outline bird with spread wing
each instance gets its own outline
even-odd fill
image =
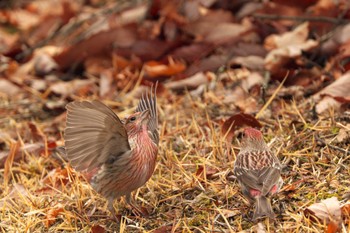
[[[123,122],[119,118],[111,109],[101,102],[96,100],[90,101],[76,101],[72,102],[67,105],[67,114],[66,127],[64,132],[65,136],[65,157],[76,170],[84,173],[94,189],[108,199],[108,209],[115,215],[115,211],[113,205],[114,200],[122,196],[126,196],[126,200],[136,211],[143,212],[131,201],[131,192],[143,186],[151,177],[155,169],[159,141],[157,108],[156,97],[156,88],[151,88],[151,92],[142,96],[136,109],[135,113],[131,115]]]

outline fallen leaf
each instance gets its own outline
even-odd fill
[[[235,130],[239,127],[246,126],[261,128],[261,125],[257,119],[253,116],[249,114],[241,113],[239,113],[232,116],[223,123],[221,133],[222,131],[222,135],[226,136],[226,138],[227,142],[231,143],[234,135]]]
[[[194,89],[203,84],[205,84],[209,82],[209,77],[202,72],[200,72],[198,73],[185,79],[169,82],[165,84],[165,87],[169,89],[178,91],[186,89]]]
[[[136,35],[135,29],[131,27],[125,28],[115,27],[117,28],[112,28],[106,31],[103,31],[93,35],[77,43],[72,46],[68,47],[63,51],[53,57],[58,66],[61,70],[65,70],[74,64],[79,64],[83,62],[87,58],[93,56],[97,56],[107,51],[111,51],[112,43],[117,47],[119,46],[124,47],[132,46],[136,39]]]
[[[8,96],[13,96],[20,92],[21,90],[20,88],[11,82],[5,79],[0,79],[0,93],[3,93]]]
[[[2,29],[0,29],[0,54],[5,54],[13,49],[14,46],[16,45],[19,38],[19,36],[20,35],[16,34],[9,33]]]
[[[47,185],[56,189],[60,189],[58,188],[62,185],[68,184],[69,180],[67,168],[61,169],[63,168],[56,168],[52,170],[42,179],[42,182]]]
[[[249,25],[240,24],[228,23],[223,23],[219,24],[213,23],[215,24],[206,35],[202,35],[204,36],[204,41],[211,43],[217,44],[217,45],[221,44],[226,43],[235,39],[235,38],[239,38],[241,40],[244,35],[246,32],[251,30],[251,26]]]
[[[233,68],[237,67],[244,67],[250,70],[263,70],[264,68],[264,60],[261,56],[251,55],[249,56],[242,56],[236,57],[230,60],[229,62],[229,66]]]
[[[314,95],[313,96],[314,102],[318,102],[316,106],[316,111],[317,113],[321,113],[331,107],[335,108],[339,108],[342,102],[343,103],[349,103],[350,101],[350,72],[347,72],[325,88]]]
[[[64,96],[68,96],[77,92],[87,86],[88,86],[95,82],[92,80],[82,80],[77,79],[67,82],[65,82],[61,81],[51,85],[50,88],[55,94],[58,94]]]
[[[59,214],[64,211],[63,205],[60,203],[54,207],[50,208],[46,214],[45,220],[44,222],[46,227],[49,227],[56,222],[56,219]]]
[[[347,123],[346,128],[341,128],[338,133],[338,136],[337,134],[336,139],[339,143],[344,142],[344,141],[349,139],[350,137],[350,124],[348,124]]]
[[[321,201],[322,202],[312,204],[311,206],[307,207],[304,211],[305,216],[310,217],[311,220],[316,221],[317,221],[316,218],[320,220],[321,222],[325,222],[327,225],[327,232],[336,232],[338,228],[342,221],[341,210],[340,203],[336,197],[332,197]]]
[[[166,76],[170,76],[181,73],[181,72],[185,70],[186,66],[182,62],[176,61],[170,58],[169,57],[168,64],[164,64],[160,62],[154,61],[150,61],[145,63],[144,65],[144,69],[147,75],[153,78],[156,77]]]
[[[350,219],[350,203],[349,201],[341,205],[341,212],[343,217],[347,219]]]
[[[318,41],[307,39],[309,33],[308,24],[307,22],[300,25],[291,32],[287,32],[282,35],[274,35],[268,36],[265,40],[264,45],[266,49],[271,50],[265,58],[265,68],[273,73],[276,73],[285,65],[291,60],[301,56],[303,51],[309,51],[314,48],[318,45]]]
[[[175,59],[182,59],[189,63],[193,62],[207,56],[210,53],[216,48],[213,44],[205,42],[201,42],[199,43],[192,43],[192,44],[180,47],[174,50],[174,51],[169,55]]]
[[[106,232],[105,228],[99,225],[93,225],[91,228],[91,233],[102,233]]]
[[[345,24],[347,25],[337,27],[334,32],[334,33],[328,40],[323,43],[322,42],[321,49],[322,53],[331,55],[337,52],[340,46],[349,41],[350,37],[350,24]],[[340,49],[342,57],[349,56],[350,54],[349,45],[347,45]]]
[[[164,55],[174,47],[178,45],[176,41],[165,41],[158,39],[152,39],[144,40],[138,39],[140,40],[135,41],[129,51],[124,49],[116,49],[115,52],[117,54],[124,57],[131,57],[135,56],[139,58],[143,61],[160,60],[163,56]]]
[[[227,61],[227,59],[231,56],[227,53],[223,54],[218,54],[220,55],[215,54],[208,57],[204,58],[197,62],[190,65],[186,71],[184,72],[184,76],[186,77],[191,76],[195,74],[200,72],[211,71],[215,72],[218,68],[224,65]]]
[[[35,73],[39,76],[43,76],[48,74],[57,68],[57,65],[51,56],[47,54],[43,53],[36,55],[34,61],[34,67]]]

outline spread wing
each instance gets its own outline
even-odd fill
[[[154,142],[158,145],[159,141],[158,124],[157,100],[156,97],[156,90],[157,86],[153,87],[152,85],[150,93],[146,93],[146,95],[142,95],[142,96],[138,105],[136,109],[136,112],[141,112],[146,110],[150,110],[150,114],[151,118],[148,124],[148,129],[151,133],[151,136]]]
[[[106,162],[113,157],[118,157],[131,149],[128,140],[127,133],[122,123],[118,117],[109,107],[98,101],[75,101],[67,105],[67,123],[65,131],[65,141],[66,157],[74,168],[78,170],[85,170],[89,171],[97,167]]]

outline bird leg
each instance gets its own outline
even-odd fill
[[[147,209],[144,208],[139,206],[135,203],[134,202],[132,196],[131,198],[131,193],[130,193],[125,196],[125,198],[127,203],[131,206],[133,213],[137,216],[148,216],[149,214],[147,210]]]
[[[108,201],[108,209],[111,213],[112,217],[112,220],[116,220],[114,221],[119,222],[121,221],[121,216],[119,213],[118,215],[115,209],[113,203],[114,205],[114,198],[109,198]]]

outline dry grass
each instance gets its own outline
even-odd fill
[[[23,152],[20,159],[0,170],[0,232],[90,232],[93,228],[96,233],[99,225],[109,232],[227,232],[254,231],[258,224],[248,221],[252,211],[231,174],[236,153],[239,151],[239,132],[229,151],[220,132],[220,120],[226,118],[236,112],[234,104],[225,104],[219,100],[235,81],[229,85],[224,86],[219,82],[213,82],[201,97],[193,97],[188,93],[176,95],[166,92],[158,97],[160,116],[161,141],[156,171],[147,185],[135,192],[136,201],[150,212],[150,217],[136,217],[123,201],[116,202],[115,206],[123,216],[120,224],[110,218],[105,199],[94,192],[81,176],[50,155],[49,150],[38,152]],[[267,232],[324,232],[326,226],[312,222],[303,215],[303,208],[323,199],[334,196],[341,200],[344,193],[350,191],[350,155],[336,148],[349,149],[348,142],[337,143],[335,138],[339,130],[349,123],[350,117],[331,112],[315,119],[310,101],[301,98],[295,101],[276,97],[259,119],[262,124],[264,136],[285,166],[283,177],[285,182],[284,187],[280,194],[274,198],[273,205],[276,215],[276,221],[262,220]],[[32,121],[47,139],[58,137],[64,126],[64,121],[53,122],[54,117],[34,118],[29,115],[28,119],[14,114],[8,119],[2,120],[2,136],[6,139],[2,147],[9,150],[11,142],[18,138],[22,140],[21,144],[33,142],[32,138],[28,137],[28,121]],[[349,217],[342,224],[342,232],[350,232]],[[17,103],[11,101],[6,105],[7,100],[2,99],[3,105],[12,106]],[[326,146],[315,139],[320,139],[335,147]],[[204,175],[199,175],[197,171],[203,168]],[[270,86],[271,94],[277,86]],[[119,110],[130,107],[126,105]],[[271,107],[280,111],[271,110]]]

